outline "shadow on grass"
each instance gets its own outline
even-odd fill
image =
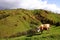
[[[41,33],[39,34],[35,34],[31,35],[33,34],[29,35],[28,35],[25,37],[29,37],[41,35]]]

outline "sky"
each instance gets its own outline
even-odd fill
[[[43,9],[51,11],[56,12],[60,14],[60,0],[0,0],[0,9],[14,9],[18,8],[31,9]]]

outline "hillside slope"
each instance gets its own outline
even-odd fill
[[[44,10],[32,10],[18,9],[15,9],[11,10],[0,10],[0,37],[7,37],[18,32],[21,32],[26,31],[32,28],[37,27],[42,23],[48,23],[58,26],[60,25],[60,15],[56,14],[55,14],[52,12]]]
[[[43,23],[50,23],[52,25],[60,26],[60,15],[56,13],[50,12],[52,11],[42,10],[34,10],[36,18],[42,22]]]
[[[32,28],[38,26],[36,25],[40,24],[40,21],[36,19],[34,15],[33,15],[31,11],[26,10],[22,9],[17,9],[15,10],[4,10],[0,11],[0,37],[4,37],[9,36],[18,32],[26,31]]]

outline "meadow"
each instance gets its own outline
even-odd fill
[[[25,36],[18,37],[12,38],[1,38],[0,40],[60,40],[60,26],[58,27],[52,26],[49,31],[44,31],[43,34],[38,33],[35,35],[29,37]]]
[[[4,9],[6,10],[0,10],[0,40],[60,40],[60,14],[55,13],[47,10],[37,9],[33,10],[19,9],[14,9],[8,10]],[[31,36],[25,35],[24,36],[21,34],[22,31],[24,35],[24,32],[29,30],[32,29],[36,28],[37,27],[41,24],[43,24],[47,23],[51,24],[51,26],[49,30],[50,31],[44,31],[41,35],[40,33],[36,33],[36,34]],[[11,36],[13,35],[16,37],[14,37],[8,38]],[[20,32],[20,33],[17,37],[17,34],[15,33],[19,33]],[[19,36],[19,35],[21,35],[23,36]],[[16,36],[15,36],[15,35],[16,35]]]

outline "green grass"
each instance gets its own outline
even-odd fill
[[[48,31],[44,31],[43,34],[39,35],[38,34],[30,37],[24,36],[12,38],[0,39],[3,40],[60,40],[60,26],[58,27],[51,27],[49,31],[48,33]]]
[[[0,12],[1,15],[0,16],[1,17],[0,22],[0,37],[9,36],[13,34],[17,34],[15,33],[26,31],[32,28],[34,25],[36,26],[38,26],[33,23],[37,23],[36,24],[40,22],[38,21],[37,21],[36,17],[35,19],[31,18],[33,17],[33,15],[31,11],[23,10],[3,10],[1,11]],[[10,15],[7,17],[6,16],[5,18],[6,14]],[[33,22],[32,26],[31,23],[31,22]],[[29,13],[30,13],[30,14],[29,15]]]
[[[0,10],[0,39],[1,37],[8,37],[19,32],[23,32],[23,31],[26,31],[32,28],[38,27],[42,22],[41,22],[42,19],[44,20],[44,19],[46,20],[49,19],[49,21],[52,21],[52,22],[57,23],[57,22],[60,22],[60,15],[57,14],[54,14],[53,12],[47,11],[46,10],[26,10],[26,9],[11,9],[11,10]],[[51,38],[50,36],[56,36],[57,38],[60,38],[57,35],[59,35],[60,32],[59,31],[60,31],[59,27],[56,27],[56,28],[53,27],[51,28],[50,32],[49,32],[50,34],[46,34],[46,31],[44,31],[44,33],[42,35],[32,36],[32,37],[26,37],[26,36],[23,36],[23,37],[16,37],[16,38],[11,38],[11,40],[13,39],[16,39],[17,38],[17,39],[26,40],[30,39],[33,40],[36,39],[37,40],[38,39],[39,40],[41,38],[41,39],[47,39],[47,38]],[[39,17],[40,14],[42,17]],[[43,19],[42,17],[44,17]],[[56,29],[58,29],[56,30]],[[1,39],[1,40],[3,40]],[[46,12],[45,11],[46,11]],[[47,13],[46,13],[47,12]],[[41,18],[42,18],[42,19]],[[53,39],[53,38],[52,38]],[[7,40],[7,39],[6,39]],[[10,40],[10,39],[9,40]]]

